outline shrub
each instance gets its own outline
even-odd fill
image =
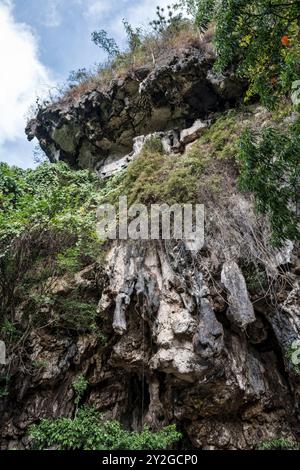
[[[281,438],[282,439],[276,439],[268,441],[266,441],[260,444],[258,448],[260,450],[300,450],[300,444],[296,442]]]
[[[14,319],[14,309],[20,295],[30,299],[36,304],[49,298],[50,281],[67,272],[72,272],[95,261],[101,251],[101,245],[96,233],[96,208],[101,182],[97,176],[87,171],[73,171],[64,163],[53,164],[45,163],[40,165],[34,170],[22,170],[0,163],[0,301],[1,319],[7,338],[14,341],[18,327]],[[87,310],[87,305],[80,305],[79,311]],[[91,306],[89,304],[88,309],[90,313]]]
[[[60,253],[57,254],[57,265],[63,274],[64,273],[68,272],[69,273],[73,273],[79,271],[82,266],[81,259],[80,261],[81,255],[79,247],[80,246],[72,246],[72,247],[65,249],[64,252]]]
[[[89,70],[79,69],[79,71],[71,72],[67,88],[62,89],[58,99],[67,100],[72,100],[78,98],[83,94],[96,89],[106,90],[110,87],[112,79],[124,77],[130,71],[134,69],[145,65],[149,66],[154,65],[161,60],[185,46],[190,46],[199,47],[199,33],[198,29],[190,19],[184,17],[179,5],[168,6],[166,12],[158,8],[156,18],[149,24],[150,28],[135,28],[124,18],[123,23],[127,40],[127,47],[123,50],[120,49],[114,38],[110,37],[108,33],[103,29],[92,32],[92,41],[108,55],[108,61],[101,63]]]
[[[154,31],[160,34],[165,34],[166,32],[170,32],[170,30],[175,31],[180,29],[184,21],[182,12],[177,13],[181,5],[177,4],[172,5],[167,5],[166,11],[164,7],[157,6],[156,11],[156,18],[148,24],[154,29]]]
[[[83,83],[89,79],[91,75],[90,74],[86,68],[82,68],[80,69],[71,71],[68,78],[68,82],[69,82],[71,86],[75,86],[78,84],[79,84]]]
[[[22,336],[22,332],[10,321],[8,319],[4,319],[3,324],[1,331],[1,336],[5,339],[8,344],[17,342],[20,338]]]
[[[164,150],[162,142],[160,138],[158,137],[152,136],[146,140],[144,144],[143,149],[145,151],[161,154],[164,154]]]
[[[82,374],[81,374],[74,380],[73,384],[73,388],[75,393],[75,398],[74,402],[76,407],[75,413],[75,417],[77,415],[78,411],[79,404],[88,386],[88,382]]]
[[[92,32],[92,40],[94,44],[98,46],[106,52],[110,58],[117,56],[120,52],[115,40],[112,38],[110,38],[105,30],[101,30],[97,31]]]
[[[286,355],[286,356],[290,363],[292,368],[296,374],[300,375],[300,363],[296,364],[298,363],[294,363],[293,359],[296,358],[298,362],[298,361],[300,354],[300,350],[299,345],[297,341],[296,340],[294,345],[293,343],[287,348]]]
[[[251,191],[254,195],[258,211],[268,215],[273,233],[273,241],[275,245],[280,245],[285,239],[298,240],[300,234],[299,229],[300,217],[299,213],[300,193],[300,162],[299,158],[300,148],[300,139],[299,134],[293,132],[285,133],[272,128],[266,128],[259,134],[249,130],[245,131],[240,140],[239,160],[241,165],[239,182],[241,189]]]
[[[80,374],[75,380],[73,383],[73,387],[75,392],[76,397],[75,398],[75,404],[79,404],[79,402],[87,388],[88,384],[88,382],[82,374]]]
[[[70,298],[58,297],[55,301],[55,309],[58,313],[57,324],[63,326],[72,330],[81,331],[91,331],[95,325],[97,304],[92,300],[85,300],[78,298],[75,296]]]
[[[246,0],[223,1],[215,0],[183,0],[201,31],[205,31],[210,24],[214,25],[215,30],[214,41],[217,53],[217,61],[215,67],[218,72],[223,71],[230,67],[235,66],[237,74],[247,79],[250,84],[247,97],[259,95],[263,103],[271,107],[276,103],[279,97],[286,93],[291,93],[291,84],[300,77],[299,61],[300,57],[299,36],[299,2],[295,1],[283,2],[279,0],[272,1],[266,0],[257,0],[253,3]]]
[[[84,407],[78,410],[78,414],[73,420],[69,418],[60,418],[56,420],[42,420],[39,424],[31,426],[29,430],[29,435],[34,441],[33,448],[43,450],[52,447],[62,450],[159,450],[165,450],[180,439],[181,435],[176,430],[175,426],[168,426],[157,432],[152,432],[146,428],[142,432],[128,431],[124,430],[119,422],[115,421],[107,421],[96,411],[92,408]]]
[[[141,28],[136,28],[135,30],[124,18],[123,20],[123,24],[127,38],[128,46],[129,46],[129,50],[133,53],[141,46],[142,42],[141,34],[142,34]]]

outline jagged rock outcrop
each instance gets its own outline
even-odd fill
[[[215,59],[196,48],[185,49],[179,56],[172,57],[166,64],[156,66],[153,70],[143,67],[114,82],[107,91],[96,90],[85,94],[74,100],[67,100],[53,104],[39,110],[37,117],[29,122],[26,132],[29,139],[37,138],[42,148],[52,162],[65,160],[75,168],[91,168],[103,173],[103,167],[108,167],[104,172],[104,176],[110,175],[116,166],[121,169],[132,156],[134,137],[175,129],[180,135],[180,131],[193,125],[196,119],[207,119],[211,114],[234,105],[241,96],[245,85],[230,73],[223,77],[215,77],[211,70]],[[180,139],[185,144],[198,135],[199,123],[192,129],[184,132]]]
[[[5,365],[6,363],[6,346],[4,342],[2,341],[0,341],[0,364]]]
[[[146,142],[152,139],[155,139],[161,142],[163,151],[167,154],[180,152],[184,147],[184,143],[181,139],[179,131],[173,130],[162,132],[155,132],[147,135],[138,136],[133,139],[133,151],[121,158],[114,156],[105,158],[105,161],[98,172],[102,178],[107,178],[112,176],[122,170],[126,169],[130,162],[134,160],[139,154],[143,148]],[[205,128],[207,124],[201,122],[201,129]],[[200,132],[198,129],[198,135]]]
[[[158,242],[115,242],[109,249],[106,259],[106,280],[96,289],[90,273],[85,288],[98,298],[98,314],[102,321],[107,340],[104,344],[93,334],[75,336],[64,333],[59,337],[52,331],[32,331],[29,340],[31,353],[23,358],[24,368],[14,370],[12,358],[10,372],[15,385],[13,395],[1,400],[1,417],[0,436],[1,448],[23,448],[29,445],[25,432],[29,424],[43,417],[54,417],[71,414],[74,408],[72,383],[80,371],[89,380],[89,389],[84,402],[94,405],[109,418],[117,418],[127,425],[136,429],[147,423],[154,429],[174,421],[185,434],[188,445],[208,449],[244,449],[253,448],[264,440],[281,437],[296,439],[299,432],[298,398],[300,381],[286,355],[287,348],[300,332],[299,313],[299,279],[281,302],[270,306],[270,298],[266,297],[257,310],[244,289],[245,281],[242,272],[235,262],[223,260],[222,282],[208,253],[196,254],[187,250],[181,242],[171,243],[167,246]],[[37,360],[43,365],[29,375],[30,365]],[[85,276],[76,275],[75,281],[83,288]],[[63,289],[66,296],[71,286],[65,285]],[[234,289],[239,284],[243,289]]]
[[[241,195],[234,185],[235,170],[230,171],[222,159],[217,162],[226,176],[223,183],[203,172],[204,185],[210,183],[218,186],[217,197],[208,192],[205,244],[199,252],[189,251],[183,241],[115,241],[107,244],[104,259],[69,277],[61,277],[51,284],[53,293],[67,300],[75,290],[84,298],[92,299],[97,315],[97,331],[75,330],[61,323],[53,327],[59,314],[52,303],[34,313],[46,315],[44,327],[30,327],[21,343],[10,350],[6,365],[0,365],[0,377],[9,377],[10,393],[0,397],[0,449],[29,448],[30,443],[26,433],[29,425],[47,417],[72,416],[75,408],[73,382],[82,373],[90,384],[81,401],[93,406],[109,418],[115,418],[131,429],[139,429],[146,423],[153,429],[175,422],[184,435],[183,447],[210,449],[253,449],[262,441],[278,438],[300,439],[299,407],[300,377],[289,357],[290,347],[300,334],[300,244],[287,243],[280,252],[269,245],[269,227],[265,219],[258,217],[249,198]],[[26,129],[29,138],[36,137],[52,162],[60,159],[68,162],[75,168],[92,168],[105,178],[126,167],[150,137],[160,138],[165,153],[180,153],[209,126],[214,113],[234,104],[241,95],[243,87],[233,76],[215,77],[212,72],[214,59],[195,49],[189,49],[183,55],[153,69],[143,68],[114,83],[108,91],[95,90],[72,102],[65,100],[42,109]],[[26,323],[25,306],[16,304],[18,321]]]
[[[236,262],[233,261],[224,263],[221,275],[221,280],[226,288],[229,292],[228,301],[229,304],[228,315],[232,322],[241,328],[244,328],[255,321],[254,309],[250,300],[249,297],[245,280],[243,275]]]

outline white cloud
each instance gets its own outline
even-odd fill
[[[39,58],[37,40],[29,26],[23,23],[17,23],[13,16],[13,6],[20,8],[26,8],[24,0],[0,0],[0,53],[1,61],[0,84],[0,160],[6,160],[24,166],[32,165],[31,146],[26,141],[24,130],[26,122],[25,116],[30,105],[34,104],[36,97],[45,94],[48,88],[53,85],[49,71],[41,62]],[[46,27],[58,27],[65,19],[66,8],[81,12],[78,16],[78,25],[91,31],[102,28],[107,29],[111,36],[115,37],[120,45],[124,44],[125,33],[122,23],[122,18],[126,18],[133,26],[148,25],[149,21],[154,18],[156,5],[164,6],[174,3],[176,0],[42,0],[38,18]],[[89,54],[93,47],[85,49],[84,43],[82,49],[78,47],[78,56],[82,56],[86,49]],[[66,54],[68,54],[68,44],[66,44]],[[72,52],[75,61],[78,57]],[[62,34],[62,30],[58,30],[58,34]],[[43,34],[42,28],[39,34]],[[78,26],[74,22],[74,27]]]
[[[48,71],[39,60],[37,42],[30,28],[25,24],[15,22],[12,13],[12,1],[0,0],[0,52],[1,62],[0,85],[0,147],[7,141],[12,141],[22,138],[26,120],[25,116],[28,111],[30,105],[34,104],[37,95],[42,95],[51,83]]]

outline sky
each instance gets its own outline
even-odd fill
[[[123,17],[134,26],[147,26],[150,20],[154,18],[156,5],[164,6],[173,3],[169,0],[5,0],[0,0],[0,144],[0,160],[23,168],[34,167],[33,152],[37,142],[29,143],[26,138],[24,130],[37,98],[47,96],[49,90],[54,93],[58,86],[64,83],[72,70],[90,67],[105,60],[105,54],[91,42],[91,33],[95,30],[104,29],[115,38],[120,46],[124,45],[125,38],[122,23]]]

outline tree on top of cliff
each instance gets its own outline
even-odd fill
[[[109,37],[107,32],[102,29],[98,31],[94,31],[92,34],[92,40],[94,44],[98,46],[106,52],[110,58],[112,58],[118,55],[120,51],[115,40],[114,39]]]
[[[186,18],[183,17],[183,13],[180,4],[175,4],[171,5],[168,5],[166,9],[157,5],[155,18],[149,23],[150,31],[139,27],[135,28],[124,18],[122,22],[124,27],[129,53],[134,54],[139,49],[154,38],[157,39],[162,36],[166,36],[171,35],[181,30],[186,24]],[[109,59],[115,59],[123,55],[114,38],[111,38],[105,30],[101,29],[101,30],[92,32],[92,41],[108,54]]]
[[[258,94],[261,98],[264,105],[273,106],[280,95],[290,93],[292,83],[300,77],[300,0],[257,0],[249,2],[248,0],[182,0],[194,17],[197,25],[203,32],[212,22],[215,26],[215,46],[218,57],[215,70],[221,71],[235,64],[239,75],[247,78],[250,84],[248,93],[249,97]]]
[[[256,0],[252,2],[245,0],[183,0],[183,3],[194,17],[197,25],[204,32],[211,23],[215,27],[214,41],[217,57],[214,70],[219,73],[230,68],[234,68],[235,73],[248,80],[249,86],[246,99],[254,96],[259,97],[263,105],[273,109],[280,102],[280,98],[287,96],[292,99],[293,90],[300,77],[300,0]],[[299,187],[300,183],[299,162],[299,118],[296,124],[280,134],[276,129],[268,128],[259,133],[248,130],[243,136],[240,142],[240,182],[242,188],[253,193],[259,211],[268,214],[273,232],[273,241],[279,245],[287,238],[294,240],[299,239]],[[298,100],[293,100],[295,107],[299,109]]]

